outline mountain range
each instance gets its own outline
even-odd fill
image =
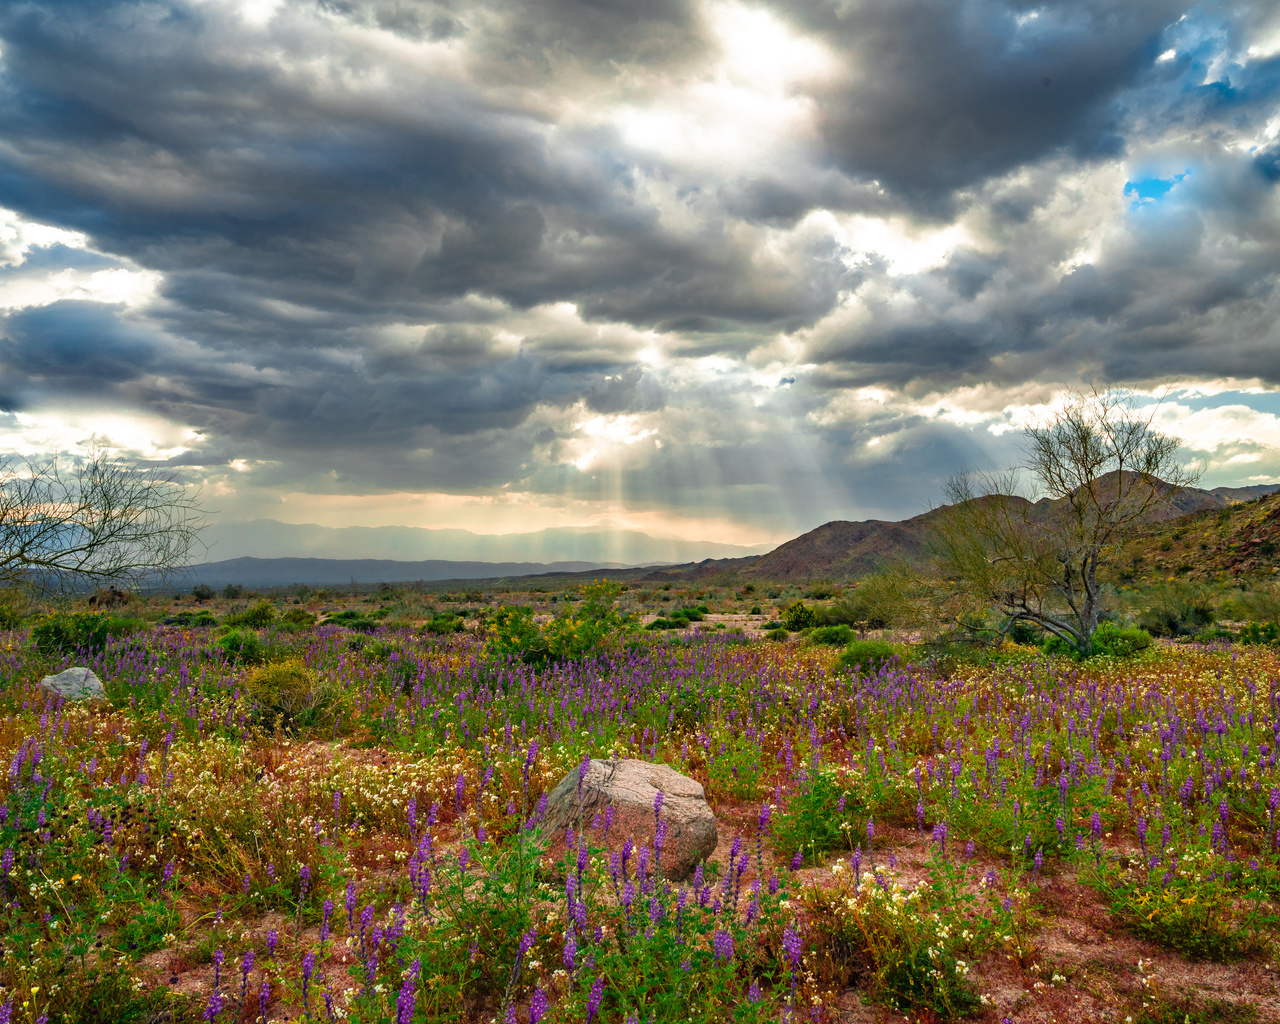
[[[642,532],[561,528],[523,534],[488,536],[461,530],[436,530],[407,527],[352,527],[337,529],[264,520],[212,526],[206,534],[211,552],[223,545],[256,553],[190,567],[180,580],[220,587],[230,582],[262,587],[303,583],[322,586],[420,581],[508,580],[553,574],[562,577],[608,570],[610,576],[648,581],[709,580],[728,575],[741,580],[796,582],[857,579],[893,561],[914,561],[923,558],[938,508],[903,521],[831,521],[762,554],[743,546],[652,538]],[[1280,486],[1262,485],[1253,487],[1183,488],[1158,505],[1147,520],[1150,524],[1237,505],[1279,491]],[[1017,499],[1033,518],[1052,514],[1057,503]],[[296,553],[300,550],[360,552],[363,558],[336,558]],[[453,557],[404,559],[425,550],[450,553]],[[371,552],[394,552],[399,558],[370,557]],[[531,552],[545,553],[546,561],[526,560]]]

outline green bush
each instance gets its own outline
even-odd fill
[[[501,607],[495,612],[491,626],[490,651],[499,656],[514,656],[531,663],[570,660],[586,656],[609,639],[634,628],[634,617],[621,612],[617,600],[622,587],[605,579],[583,586],[577,609],[566,608],[560,616],[541,626],[534,621],[532,609],[522,606]]]
[[[313,613],[301,608],[292,608],[281,617],[280,622],[286,625],[307,628],[315,625],[317,618]]]
[[[1126,628],[1110,622],[1102,622],[1092,636],[1093,656],[1130,657],[1149,647],[1152,642],[1152,635],[1143,629],[1134,627]],[[1047,654],[1075,657],[1077,653],[1076,648],[1066,640],[1051,634],[1044,642],[1043,648]]]
[[[753,604],[750,609],[749,614],[754,615],[758,615],[762,614],[762,607],[758,604]]]
[[[257,633],[249,629],[237,628],[229,628],[218,640],[216,646],[229,660],[243,664],[255,664],[268,660],[268,647]]]
[[[820,862],[822,854],[834,850],[852,851],[854,843],[864,839],[868,811],[861,797],[843,781],[839,769],[824,766],[812,772],[791,797],[773,823],[773,842],[778,855],[788,860],[798,851],[810,865]]]
[[[860,640],[850,644],[837,660],[835,667],[837,671],[846,671],[875,672],[899,655],[890,644],[882,641]]]
[[[356,632],[367,633],[373,633],[377,628],[378,622],[365,613],[354,609],[347,609],[327,617],[324,621],[324,625],[339,625]]]
[[[687,628],[689,624],[689,620],[681,616],[672,616],[671,618],[659,617],[650,622],[645,628],[649,630],[659,631],[663,630],[682,629]]]
[[[795,632],[815,626],[818,622],[815,612],[801,601],[796,601],[786,609],[783,621],[786,628],[790,631]]]
[[[1243,644],[1260,645],[1274,645],[1280,638],[1280,630],[1274,622],[1269,621],[1264,623],[1250,622],[1239,630],[1238,641]]]
[[[1138,625],[1153,636],[1192,636],[1215,622],[1214,596],[1206,586],[1186,581],[1173,581],[1159,585],[1144,595],[1146,608],[1138,615]]]
[[[809,640],[816,644],[844,647],[856,639],[853,631],[847,624],[819,626],[809,634]]]
[[[300,660],[295,659],[271,664],[257,670],[246,677],[243,684],[245,692],[258,706],[258,719],[269,725],[278,721],[286,727],[314,725],[333,720],[334,713],[340,702],[342,691],[339,686],[322,684],[315,673]]]
[[[276,610],[269,600],[262,599],[245,611],[225,617],[225,624],[232,626],[244,626],[255,629],[265,627],[271,624],[276,618]]]
[[[464,620],[453,612],[444,612],[433,617],[423,626],[423,630],[428,633],[443,635],[464,630]]]
[[[209,610],[202,609],[197,612],[187,610],[168,616],[161,620],[163,625],[170,625],[185,628],[208,628],[217,625],[217,620]]]
[[[197,601],[205,601],[213,599],[217,594],[212,587],[204,584],[196,584],[192,590],[192,594]]]
[[[708,612],[707,606],[703,606],[677,609],[672,615],[673,618],[678,617],[684,618],[688,622],[693,622],[702,621]]]
[[[236,584],[227,584],[222,591],[222,596],[226,599],[231,600],[240,598],[244,593],[244,589],[242,585]]]
[[[57,614],[44,617],[33,627],[31,635],[36,648],[44,655],[52,657],[78,650],[88,653],[99,653],[105,649],[110,637],[126,635],[144,627],[146,623],[133,619],[118,618],[100,613],[77,613],[73,614]]]
[[[789,631],[784,627],[780,626],[769,630],[765,634],[765,639],[769,641],[778,642],[785,642],[789,637]]]

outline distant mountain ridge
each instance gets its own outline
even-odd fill
[[[830,521],[761,555],[677,560],[648,569],[636,568],[637,563],[664,561],[658,558],[594,559],[585,552],[576,558],[543,561],[460,559],[401,559],[244,556],[190,567],[182,578],[188,586],[197,582],[219,587],[232,583],[263,587],[302,584],[328,586],[363,584],[526,578],[549,574],[586,574],[596,571],[636,581],[713,580],[797,582],[858,579],[894,561],[917,561],[925,556],[929,536],[939,508],[902,521]],[[1280,490],[1280,484],[1247,487],[1184,488],[1169,496],[1146,521],[1153,524],[1255,500]],[[507,537],[539,540],[554,548],[595,536],[596,544],[628,547],[631,554],[657,550],[660,544],[741,551],[740,546],[660,540],[635,531],[576,531],[568,528]],[[398,527],[329,529],[321,527],[297,528],[322,532],[319,539],[332,544],[331,533],[354,540],[373,533],[386,543],[405,531],[418,542],[422,533],[458,535],[458,547],[481,541],[504,540],[459,530],[437,531]],[[1056,503],[1046,498],[1036,502],[1024,501],[1032,517],[1052,514]],[[289,527],[272,520],[259,520],[277,527]]]
[[[768,551],[769,545],[744,546],[711,541],[698,541],[653,537],[641,531],[566,527],[526,533],[489,535],[458,529],[393,526],[329,528],[313,524],[290,524],[267,518],[242,522],[212,522],[202,534],[210,563],[245,557],[262,558],[380,559],[394,561],[444,561],[493,563],[524,562],[543,564],[574,561],[602,565],[642,565],[660,563],[684,563],[711,558],[739,557]]]
[[[465,580],[538,575],[549,573],[573,573],[612,568],[587,561],[567,561],[552,563],[511,562],[503,563],[440,560],[406,561],[375,559],[261,558],[243,557],[189,567],[175,582],[184,586],[203,584],[219,588],[231,583],[254,587],[269,587],[299,584],[335,587],[356,584],[403,583],[419,581]]]
[[[710,560],[691,566],[674,566],[652,571],[647,578],[656,581],[681,575],[708,580],[730,572],[744,580],[803,582],[818,580],[850,580],[865,576],[894,561],[918,561],[925,556],[929,534],[941,510],[937,508],[906,520],[896,522],[877,520],[828,522],[757,558]],[[1166,521],[1202,511],[1225,508],[1259,498],[1280,490],[1280,484],[1240,488],[1224,487],[1207,490],[1191,487],[1177,491],[1156,509],[1147,522]],[[1033,517],[1051,514],[1056,504],[1049,499],[1032,502],[1024,500]]]

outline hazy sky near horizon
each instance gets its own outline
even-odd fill
[[[453,526],[492,533],[591,523],[743,544],[779,540],[834,518],[903,518],[929,506],[952,471],[1002,467],[1017,457],[1018,426],[1045,414],[1073,386],[1173,387],[1156,416],[1204,468],[1204,485],[1280,482],[1280,8],[1272,2],[855,0],[744,3],[690,0],[226,0],[10,2],[0,6],[0,444],[25,454],[70,451],[91,436],[181,472],[223,516],[343,525]]]

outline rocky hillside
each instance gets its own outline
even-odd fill
[[[915,561],[926,557],[929,534],[940,510],[933,510],[903,521],[832,521],[798,537],[759,557],[709,560],[693,565],[665,567],[643,577],[650,581],[695,580],[702,582],[759,581],[796,582],[856,580],[893,561]],[[1184,489],[1172,493],[1152,510],[1147,525],[1134,533],[1138,544],[1126,556],[1139,558],[1138,567],[1164,566],[1168,559],[1148,557],[1147,548],[1157,548],[1178,531],[1178,524],[1190,517],[1211,517],[1248,507],[1277,488],[1263,486],[1246,488]],[[1251,536],[1232,541],[1237,546],[1229,551],[1224,541],[1213,563],[1212,572],[1235,571],[1231,566],[1252,565],[1250,552],[1266,550],[1265,540]],[[1044,499],[1035,503],[1025,502],[1031,519],[1050,518],[1062,503]],[[1268,500],[1280,516],[1280,496],[1273,495]],[[1211,571],[1202,566],[1196,572]],[[1227,566],[1228,557],[1236,560]]]

